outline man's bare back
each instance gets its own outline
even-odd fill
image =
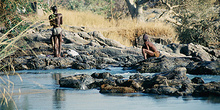
[[[149,42],[148,37],[146,34],[143,36],[144,44],[142,48],[142,53],[144,57],[144,59],[146,59],[150,57],[159,57],[160,53],[159,52],[153,43]]]

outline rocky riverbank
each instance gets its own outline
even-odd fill
[[[28,55],[28,56],[21,51],[17,51],[12,58],[7,58],[3,59],[0,63],[1,66],[5,66],[9,68],[13,68],[16,70],[43,69],[67,68],[80,69],[90,69],[94,68],[99,69],[106,69],[110,66],[121,66],[125,69],[135,69],[140,72],[158,73],[161,72],[171,71],[177,67],[184,67],[187,69],[187,73],[192,74],[211,74],[216,75],[220,74],[220,50],[210,48],[199,45],[191,44],[173,44],[164,45],[156,43],[157,39],[151,39],[160,52],[161,54],[159,58],[150,58],[144,61],[141,51],[141,45],[143,44],[142,37],[138,38],[137,39],[134,47],[127,47],[114,40],[106,38],[99,32],[95,31],[91,32],[83,32],[83,28],[77,27],[79,28],[73,27],[79,30],[77,33],[65,30],[63,31],[64,37],[64,41],[62,45],[63,57],[61,58],[57,58],[53,57],[53,52],[52,47],[50,43],[51,29],[44,29],[42,24],[41,28],[37,28],[34,30],[29,30],[28,35],[24,38],[26,42],[30,45],[30,49],[25,49],[25,51]]]
[[[100,88],[101,93],[130,93],[138,92],[162,94],[182,96],[182,95],[205,96],[213,95],[220,96],[219,90],[220,86],[220,82],[212,82],[204,84],[204,81],[200,78],[189,79],[186,75],[186,73],[191,74],[197,74],[220,75],[220,50],[215,49],[193,44],[175,44],[173,43],[165,45],[157,43],[155,39],[151,39],[160,52],[162,54],[157,58],[151,58],[144,60],[141,51],[140,45],[144,44],[141,38],[137,38],[135,47],[127,47],[114,40],[106,38],[99,32],[95,31],[91,32],[78,31],[77,33],[65,30],[62,32],[65,36],[62,46],[62,58],[53,57],[52,53],[53,53],[52,47],[50,43],[51,30],[49,29],[38,28],[34,30],[29,30],[28,35],[23,39],[29,44],[31,48],[25,50],[28,56],[18,50],[12,57],[3,59],[0,63],[1,68],[4,66],[8,69],[22,70],[39,69],[73,68],[74,69],[106,69],[110,66],[124,67],[124,69],[134,69],[141,73],[158,73],[157,75],[144,77],[140,74],[133,75],[128,79],[124,79],[120,76],[114,76],[109,73],[95,73],[92,75],[80,75],[65,77],[60,80],[60,86],[65,87],[82,88],[80,89]],[[81,29],[80,27],[75,29]]]

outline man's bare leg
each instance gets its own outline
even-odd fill
[[[57,57],[61,57],[61,53],[62,45],[62,31],[59,35],[59,56]]]
[[[55,57],[59,57],[59,40],[58,36],[54,36],[54,55]]]
[[[154,52],[150,50],[144,49],[143,48],[143,53],[145,56],[143,57],[146,57],[148,55],[152,57],[154,56]]]

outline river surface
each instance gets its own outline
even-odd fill
[[[122,75],[126,78],[129,78],[130,75],[133,75],[137,72],[133,70],[123,70],[119,67],[113,67],[108,70],[98,70],[94,69],[88,70],[63,69],[45,70],[29,70],[17,71],[21,75],[1,76],[3,78],[7,78],[14,83],[14,87],[12,98],[14,100],[9,100],[7,105],[0,105],[0,110],[56,110],[220,110],[220,97],[199,97],[183,96],[177,97],[164,95],[160,95],[140,93],[118,94],[102,94],[96,89],[85,90],[81,90],[70,88],[65,88],[59,87],[58,82],[59,78],[61,77],[78,74],[91,74],[95,72],[99,73],[104,72],[109,72],[115,75]],[[191,79],[194,77],[202,77],[206,82],[215,81],[220,81],[220,76],[208,75],[187,75]],[[143,75],[154,75],[147,73],[143,73]]]

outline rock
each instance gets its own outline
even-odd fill
[[[178,94],[178,89],[174,88],[176,87],[164,86],[159,86],[158,88],[154,88],[150,89],[149,88],[144,91],[146,93],[152,93],[162,95],[162,94],[167,95],[179,96],[181,94]]]
[[[127,80],[122,82],[123,83],[119,83],[116,85],[126,87],[130,87],[134,89],[136,90],[134,91],[140,91],[144,89],[141,87],[141,84],[131,79]]]
[[[108,47],[104,48],[100,50],[102,53],[106,54],[111,57],[114,56],[123,55],[123,54],[122,50],[117,48],[111,47]]]
[[[219,90],[220,86],[220,82],[212,82],[204,84],[203,84],[199,82],[201,84],[192,83],[186,75],[186,70],[184,67],[181,67],[177,68],[172,72],[164,74],[164,73],[153,75],[155,76],[143,76],[140,74],[131,75],[129,80],[124,79],[120,79],[123,77],[118,76],[114,76],[107,72],[101,73],[94,73],[90,76],[85,74],[70,76],[61,78],[59,82],[61,87],[66,87],[81,88],[85,89],[100,88],[100,93],[132,93],[139,92],[150,93],[167,95],[178,96],[186,96],[190,95],[197,96],[219,96],[220,94]],[[193,79],[198,81],[199,78],[195,78]]]
[[[85,69],[92,69],[90,65],[86,63],[79,63],[75,62],[73,63],[71,68],[74,69],[84,70]]]
[[[186,66],[187,70],[187,73],[191,74],[200,75],[204,74],[213,75],[219,75],[220,73],[220,61],[201,61],[199,62],[192,62],[188,65]]]
[[[83,44],[87,44],[90,42],[86,40],[81,37],[76,33],[65,32],[65,34],[64,32],[65,37],[64,41],[67,43],[74,43]]]
[[[85,27],[81,27],[73,26],[68,26],[72,29],[78,31],[85,31]]]
[[[148,79],[143,82],[142,87],[144,87],[144,89],[153,88],[160,85],[167,86],[168,86],[167,79],[166,77],[159,75],[154,76],[152,79]]]
[[[88,40],[89,39],[93,39],[90,35],[85,32],[78,32],[77,34],[84,39]]]
[[[15,70],[28,70],[29,69],[27,65],[23,64],[19,64],[15,66]]]
[[[106,84],[102,84],[104,85],[101,85],[100,93],[135,93],[136,92],[133,88],[129,87],[123,87],[115,86],[117,87],[110,85]]]
[[[92,35],[93,35],[93,37],[99,41],[104,42],[105,42],[105,38],[106,39],[100,32],[96,31],[94,31]]]
[[[186,76],[186,68],[182,67],[181,67],[174,69],[174,71],[167,72],[155,75],[154,77],[150,79],[146,79],[143,83],[142,85],[145,89],[144,93],[153,93],[160,94],[173,95],[177,96],[190,95],[194,92],[194,88],[192,84],[190,79]]]
[[[65,52],[67,52],[68,56],[73,57],[79,55],[79,53],[73,50],[69,49]]]
[[[120,48],[124,48],[127,47],[123,45],[119,42],[111,39],[107,39],[106,37],[105,42],[108,46],[110,46]]]
[[[209,53],[206,51],[204,50],[210,50],[205,47],[200,45],[195,45],[191,43],[189,44],[188,45],[188,52],[186,54],[194,57],[198,57],[202,60],[207,61],[212,61],[212,59]]]
[[[200,77],[193,77],[195,78],[191,79],[192,82],[196,84],[204,84],[204,80]]]
[[[49,65],[44,68],[46,70],[55,69],[55,66],[53,65]]]
[[[215,96],[219,97],[220,95],[220,82],[211,82],[209,83],[198,85],[195,87],[195,90],[192,95],[195,96]]]
[[[28,40],[38,42],[50,42],[50,39],[41,35],[39,32],[34,33],[30,34],[27,36]]]
[[[120,48],[124,48],[126,47],[117,41],[110,39],[104,37],[100,32],[96,31],[94,31],[92,35],[93,35],[94,39],[98,42],[99,42],[100,45],[107,46],[115,47]]]
[[[147,59],[136,64],[131,66],[133,70],[134,69],[138,69],[136,70],[142,73],[152,73],[165,72],[174,70],[177,67],[185,67],[191,62],[193,61],[189,59],[191,58],[183,58],[185,57],[181,58],[173,58],[167,57],[163,56],[165,57],[157,57],[159,58],[154,57]]]
[[[181,81],[182,84],[183,82],[187,84],[190,83],[191,83],[191,81],[186,75],[186,68],[184,67],[178,67],[176,68],[172,71],[167,72],[159,74],[163,76],[164,76],[169,80],[175,79],[176,80]]]
[[[101,46],[98,41],[94,40],[91,40],[89,44],[88,42],[88,45],[95,46]]]
[[[112,76],[109,72],[105,72],[103,73],[94,73],[91,75],[93,78],[102,79],[107,79],[111,76]]]
[[[129,79],[138,80],[138,81],[144,81],[146,79],[146,77],[143,76],[143,75],[140,74],[131,75],[129,78]],[[148,77],[147,78],[148,78]]]
[[[96,81],[89,75],[85,74],[80,74],[78,75],[70,76],[61,78],[59,81],[60,86],[63,87],[68,87],[82,89],[88,89],[87,85],[88,86]]]

